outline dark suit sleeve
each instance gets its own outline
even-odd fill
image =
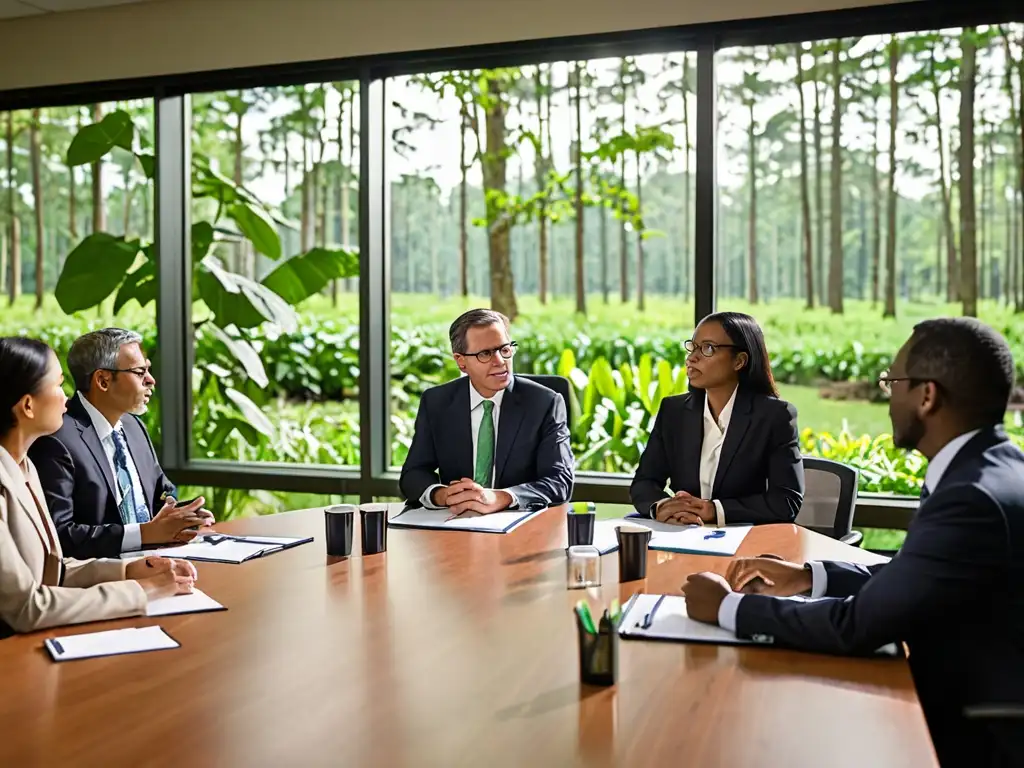
[[[419,506],[419,499],[429,486],[440,483],[438,472],[439,465],[435,450],[429,415],[432,399],[426,391],[420,401],[414,427],[414,433],[407,457],[402,467],[399,484],[401,494],[411,506]]]
[[[125,526],[118,524],[92,525],[77,523],[74,518],[74,502],[75,470],[74,461],[65,446],[56,437],[48,436],[37,440],[32,448],[31,457],[40,479],[49,512],[54,522],[64,555],[78,559],[97,558],[116,558],[120,556]]]
[[[670,496],[664,491],[671,474],[671,468],[667,449],[664,443],[664,424],[666,407],[664,401],[659,409],[646,446],[640,457],[639,462],[630,486],[630,498],[635,508],[640,515],[650,518],[652,505]]]
[[[865,565],[854,563],[828,561],[821,563],[824,567],[827,580],[825,596],[832,597],[846,597],[857,593],[869,579],[876,575],[885,567],[886,563],[871,565]]]
[[[565,403],[562,397],[556,394],[551,399],[550,404],[541,424],[539,442],[536,448],[535,465],[537,480],[504,489],[516,495],[521,508],[541,508],[570,501],[574,482],[574,459],[572,455]]]
[[[768,634],[781,644],[802,649],[837,654],[868,654],[891,642],[903,640],[939,621],[957,621],[957,617],[970,615],[977,600],[1002,587],[1000,574],[1005,572],[1009,556],[1007,523],[997,503],[977,486],[959,484],[934,495],[925,513],[917,518],[898,555],[872,575],[853,596],[803,603],[757,595],[743,596],[737,610],[737,631],[738,635]]]
[[[799,446],[796,408],[791,404],[785,402],[785,408],[777,408],[771,425],[766,492],[762,494],[730,499],[720,499],[727,523],[751,523],[755,524],[778,523],[793,523],[802,503],[804,488],[804,468]]]

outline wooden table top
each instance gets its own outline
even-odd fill
[[[322,508],[219,524],[217,529],[238,533],[316,536],[315,542],[239,565],[197,563],[200,588],[229,608],[224,612],[108,622],[42,632],[0,641],[0,765],[383,766],[625,765],[763,766],[934,766],[935,756],[905,660],[843,659],[777,649],[621,641],[619,683],[611,688],[580,687],[572,605],[586,595],[594,608],[639,591],[677,593],[687,574],[700,570],[724,571],[728,558],[651,552],[647,580],[617,584],[617,554],[603,557],[603,588],[585,591],[565,589],[565,513],[553,508],[508,535],[390,529],[387,554],[338,560],[325,555]],[[182,644],[175,650],[53,664],[42,647],[43,638],[116,627],[161,625]],[[831,558],[878,562],[879,557],[788,524],[754,528],[738,554],[773,553],[792,560]]]

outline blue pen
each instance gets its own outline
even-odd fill
[[[637,626],[642,629],[647,629],[651,627],[655,614],[662,603],[666,596],[664,594],[659,597],[650,611],[650,612],[645,615],[643,622],[637,622]]]
[[[722,538],[727,534],[723,529],[718,529],[704,536],[704,540]]]

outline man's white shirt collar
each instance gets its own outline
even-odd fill
[[[121,429],[121,420],[112,426],[103,414],[92,404],[84,396],[81,392],[77,392],[77,396],[85,408],[93,424],[95,430],[101,442],[107,439],[115,431]]]

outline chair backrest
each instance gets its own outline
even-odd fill
[[[795,522],[802,526],[837,539],[851,532],[857,496],[859,472],[854,468],[832,460],[804,456],[803,461],[805,476],[805,491],[802,505]]]
[[[570,381],[565,377],[553,375],[514,374],[518,378],[527,379],[544,386],[552,390],[562,396],[565,405],[567,416],[567,423],[570,433],[573,427],[572,418],[572,412],[570,396]]]

